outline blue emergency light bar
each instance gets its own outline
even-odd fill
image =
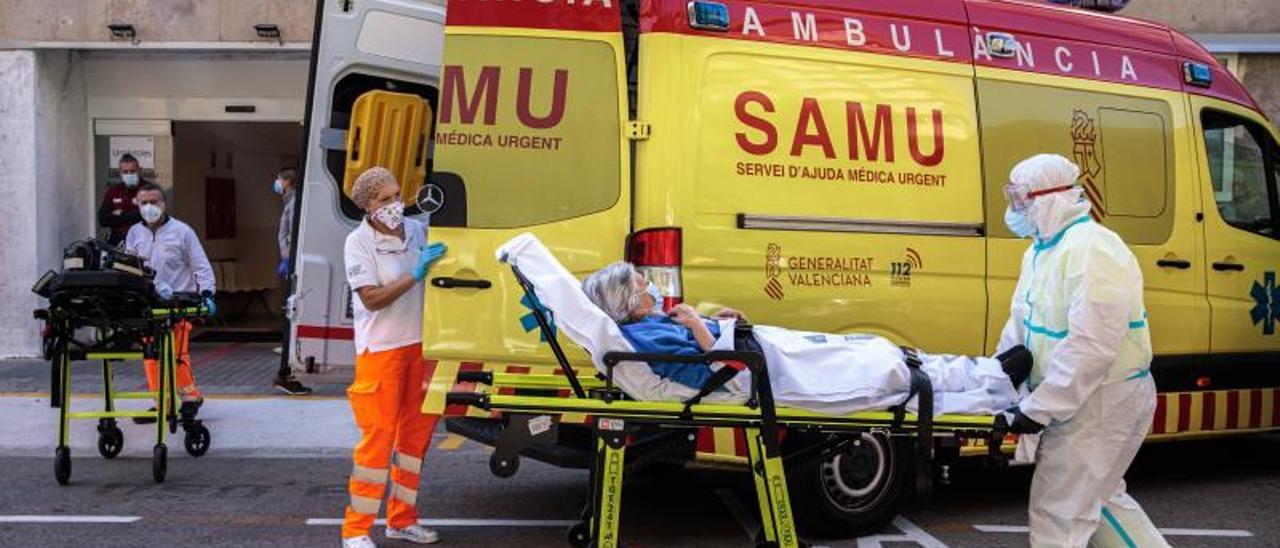
[[[723,3],[695,0],[688,3],[688,17],[690,27],[694,29],[727,32],[729,28],[730,20],[727,6]]]
[[[1183,67],[1185,83],[1199,87],[1207,88],[1212,86],[1213,80],[1213,73],[1211,67],[1207,64],[1195,62],[1184,62]]]

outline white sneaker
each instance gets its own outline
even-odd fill
[[[377,546],[369,535],[347,538],[343,538],[343,548],[377,548]]]
[[[436,531],[417,524],[413,524],[403,529],[396,529],[388,526],[385,532],[385,536],[389,539],[401,539],[418,544],[430,544],[438,542],[439,538]]]

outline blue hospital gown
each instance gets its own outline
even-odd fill
[[[637,352],[682,355],[694,355],[703,353],[691,330],[668,317],[654,314],[636,321],[620,325],[621,331]],[[713,373],[709,364],[685,364],[670,362],[649,362],[648,364],[654,373],[661,377],[691,388],[700,389]],[[704,319],[712,336],[718,338],[721,333],[717,322]]]

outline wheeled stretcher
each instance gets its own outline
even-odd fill
[[[579,523],[570,528],[569,542],[576,546],[617,546],[623,478],[631,465],[626,452],[642,439],[638,427],[654,426],[674,432],[678,440],[692,429],[706,426],[742,428],[746,435],[748,463],[754,480],[762,525],[760,546],[799,546],[788,491],[787,468],[806,465],[856,441],[858,433],[874,430],[913,440],[916,500],[927,500],[931,489],[935,435],[987,440],[992,455],[998,455],[1003,433],[995,431],[993,416],[933,415],[931,382],[907,352],[912,378],[910,400],[915,397],[917,413],[906,412],[906,401],[890,410],[861,412],[835,416],[776,405],[769,385],[768,366],[747,325],[736,329],[734,349],[689,356],[648,354],[599,348],[599,341],[576,341],[593,352],[598,375],[578,375],[558,341],[553,323],[572,335],[584,333],[544,305],[537,288],[516,264],[500,253],[500,261],[509,262],[514,276],[534,311],[537,326],[555,356],[560,375],[529,375],[475,371],[457,373],[455,391],[448,393],[447,402],[502,414],[505,426],[496,439],[489,467],[499,476],[513,475],[521,452],[542,440],[555,439],[557,426],[566,415],[589,416],[594,457],[589,466],[591,489]],[[725,363],[696,394],[681,401],[639,401],[631,399],[615,381],[621,366],[654,361],[698,364]],[[743,371],[751,372],[751,396],[744,405],[702,401]],[[782,436],[796,432],[819,433],[819,441],[783,454]],[[456,388],[481,385],[480,391]]]
[[[45,323],[44,352],[50,363],[50,403],[59,410],[54,472],[58,484],[67,485],[71,474],[69,430],[71,420],[98,420],[97,450],[104,458],[113,459],[124,449],[124,435],[116,421],[125,418],[154,418],[156,427],[152,458],[152,475],[155,482],[163,482],[167,473],[166,433],[175,433],[180,424],[184,431],[184,447],[191,456],[202,456],[208,450],[212,435],[200,420],[179,413],[175,369],[177,360],[173,329],[180,322],[208,315],[199,295],[178,293],[162,299],[157,293],[146,269],[135,258],[83,241],[69,248],[63,272],[48,272],[32,289],[50,302],[47,308],[35,310],[34,317]],[[103,411],[71,411],[71,363],[78,361],[101,361]],[[117,391],[113,381],[113,366],[119,361],[156,359],[158,363],[158,388],[154,391]],[[155,410],[125,411],[116,409],[116,400],[155,401]],[[92,332],[87,342],[76,337],[87,329]]]

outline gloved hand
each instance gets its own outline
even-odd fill
[[[1019,407],[1014,406],[996,415],[994,427],[997,432],[1003,432],[1017,434],[1036,434],[1041,432],[1045,426],[1031,419],[1022,413]]]
[[[412,273],[414,278],[420,282],[424,280],[431,265],[442,257],[448,249],[442,242],[436,242],[420,249],[420,255],[417,263],[414,268]]]
[[[213,297],[213,293],[209,291],[205,291],[200,294],[204,297],[203,305],[206,309],[208,317],[216,315],[216,305]]]
[[[288,274],[288,260],[282,258],[279,262],[276,269],[276,274],[278,278],[286,278]]]

